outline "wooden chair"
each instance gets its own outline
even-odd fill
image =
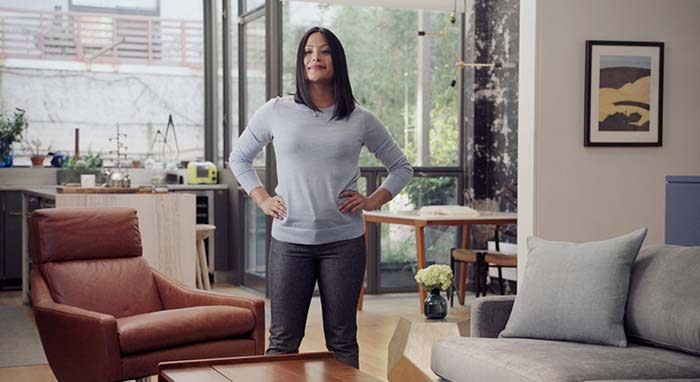
[[[472,264],[474,270],[475,288],[475,296],[478,297],[481,295],[486,296],[487,284],[487,277],[490,266],[496,266],[498,269],[500,292],[504,295],[504,285],[502,275],[502,267],[517,267],[517,257],[512,255],[506,255],[500,252],[499,235],[500,226],[496,226],[494,233],[495,251],[454,248],[451,251],[450,266],[454,275],[456,263]],[[467,267],[464,267],[459,276],[459,298],[461,303],[465,302]],[[453,283],[450,294],[450,303],[453,307],[453,302],[455,287]]]
[[[489,253],[484,256],[485,272],[487,276],[488,274],[489,267],[493,266],[497,267],[498,271],[498,277],[500,292],[501,296],[505,294],[503,278],[502,273],[502,268],[517,268],[517,256],[513,255],[508,255],[500,253]]]

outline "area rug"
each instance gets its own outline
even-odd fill
[[[22,307],[18,306],[0,306],[0,367],[10,367],[32,365],[44,364],[48,363],[45,356],[38,332],[31,319],[27,316]]]

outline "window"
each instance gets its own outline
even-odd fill
[[[446,176],[430,170],[417,173],[411,183],[384,208],[388,210],[416,209],[424,205],[458,203],[459,156],[458,89],[452,82],[458,78],[455,64],[458,60],[460,23],[450,24],[446,12],[335,5],[292,1],[283,3],[283,91],[292,94],[295,90],[296,49],[303,34],[310,26],[319,25],[329,28],[339,37],[345,49],[351,82],[356,99],[380,118],[415,167],[450,168],[452,175]],[[378,275],[367,280],[378,279],[378,285],[368,287],[376,291],[415,290],[414,277],[416,270],[415,235],[412,227],[393,225],[382,225],[379,240]],[[426,231],[427,262],[448,262],[449,249],[456,246],[457,230],[453,227],[429,227]],[[381,184],[383,170],[372,170],[371,167],[382,165],[364,148],[359,161],[365,173],[373,173],[377,183],[370,186],[372,191]],[[419,36],[417,30],[429,31],[428,36]],[[438,31],[445,31],[444,36],[432,35]]]
[[[459,161],[458,130],[458,101],[457,88],[450,85],[456,77],[455,63],[458,58],[459,24],[449,25],[446,38],[418,37],[417,30],[422,29],[429,31],[441,30],[447,22],[447,14],[443,12],[392,9],[375,7],[356,7],[292,1],[283,3],[283,93],[295,93],[296,50],[300,39],[307,29],[316,25],[327,27],[337,35],[345,49],[353,91],[358,102],[376,114],[383,122],[413,164],[419,166],[457,166]],[[381,165],[367,150],[363,150],[360,162],[362,166],[377,166]]]
[[[204,153],[203,39],[202,2],[195,0],[160,3],[160,16],[135,16],[107,7],[101,13],[55,10],[51,4],[37,8],[0,11],[3,22],[0,53],[5,59],[0,68],[0,96],[6,113],[18,106],[26,110],[29,123],[27,139],[41,139],[44,150],[48,147],[72,155],[74,151],[74,132],[79,129],[81,154],[91,151],[102,155],[106,166],[114,165],[117,159],[115,139],[118,125],[125,145],[126,156],[121,158],[122,164],[151,157],[157,161],[174,163],[202,158]],[[15,165],[29,165],[29,151],[15,149]],[[149,0],[137,1],[129,1],[130,8],[152,8],[156,2]],[[164,141],[169,114],[173,119],[175,129],[170,131]],[[82,0],[83,5],[98,2]]]

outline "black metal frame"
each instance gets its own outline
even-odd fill
[[[623,147],[658,146],[662,146],[663,138],[663,88],[664,66],[664,42],[622,41],[586,40],[585,82],[584,113],[584,146]],[[591,133],[590,129],[591,121],[591,87],[592,51],[594,46],[634,46],[641,47],[658,48],[659,64],[658,101],[657,109],[658,111],[657,120],[658,128],[656,142],[591,142],[590,137]],[[596,110],[593,115],[598,115]]]

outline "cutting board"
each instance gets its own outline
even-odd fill
[[[143,193],[152,193],[151,189],[128,188],[108,187],[94,187],[90,188],[76,187],[69,187],[57,186],[57,193],[68,194],[120,194]]]

